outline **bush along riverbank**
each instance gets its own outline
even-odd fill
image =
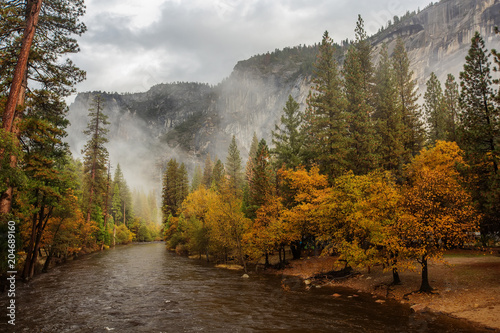
[[[482,327],[486,327],[500,332],[500,278],[500,257],[498,250],[490,251],[457,251],[447,251],[442,261],[429,261],[429,281],[433,291],[429,293],[418,292],[421,280],[421,274],[417,271],[406,271],[400,272],[401,283],[397,285],[392,284],[393,280],[392,272],[384,270],[379,266],[358,270],[350,270],[345,268],[345,263],[332,256],[309,257],[298,260],[292,260],[286,268],[282,270],[269,269],[266,273],[281,274],[285,276],[295,276],[303,279],[305,288],[324,287],[345,287],[350,289],[355,293],[371,293],[381,304],[387,299],[394,299],[403,304],[408,304],[414,312],[429,312],[445,314],[451,317],[465,319]],[[331,297],[342,297],[351,298],[352,295],[334,292]]]

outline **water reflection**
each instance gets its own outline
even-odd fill
[[[60,266],[24,285],[19,284],[17,296],[18,305],[16,332],[255,332],[474,332],[481,331],[465,322],[445,317],[426,314],[412,314],[408,307],[389,301],[383,304],[375,303],[370,294],[352,298],[331,296],[334,291],[346,296],[353,293],[348,290],[322,288],[306,290],[300,280],[286,277],[283,282],[290,287],[288,292],[281,288],[282,279],[274,276],[252,275],[250,279],[241,279],[241,272],[221,270],[203,263],[168,253],[161,242],[120,247],[109,251],[93,254]],[[3,322],[0,330],[9,328]]]

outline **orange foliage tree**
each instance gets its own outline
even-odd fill
[[[278,171],[279,176],[282,180],[284,189],[283,194],[287,209],[283,212],[283,217],[287,234],[292,243],[292,252],[294,251],[293,246],[297,246],[298,253],[294,253],[294,259],[300,258],[300,248],[298,244],[307,239],[312,239],[316,246],[317,245],[315,240],[319,230],[317,212],[321,207],[326,197],[331,190],[328,186],[327,176],[320,174],[318,166],[313,166],[309,171],[302,167],[295,171],[291,170],[282,169]]]
[[[437,141],[434,148],[421,151],[407,168],[406,172],[409,182],[403,189],[403,213],[398,221],[397,230],[402,243],[409,249],[418,260],[422,268],[422,280],[420,292],[432,292],[428,279],[428,259],[441,257],[444,249],[464,245],[477,229],[479,216],[475,209],[470,194],[465,190],[464,179],[459,172],[459,166],[465,167],[462,150],[453,142]]]
[[[393,270],[394,283],[400,283],[397,267],[402,263],[397,261],[405,252],[401,247],[394,228],[399,212],[400,194],[389,172],[373,172],[366,175],[357,176],[350,172],[338,178],[334,181],[333,187],[317,211],[317,219],[319,223],[319,233],[324,241],[329,242],[331,247],[340,253],[340,257],[345,260],[349,265],[370,267],[377,264],[382,264],[387,268]]]
[[[206,216],[206,220],[210,233],[210,238],[218,247],[228,251],[235,251],[238,258],[246,273],[247,271],[246,262],[244,254],[243,243],[243,235],[248,231],[251,221],[250,219],[246,218],[242,210],[243,200],[233,192],[229,187],[227,181],[224,181],[219,192],[212,203],[209,207]]]

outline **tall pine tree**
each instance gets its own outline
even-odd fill
[[[272,133],[272,142],[274,146],[271,152],[275,157],[274,161],[276,169],[283,167],[294,169],[301,165],[304,146],[304,140],[301,128],[303,116],[299,109],[299,105],[290,94],[283,110],[284,113],[281,117],[281,126],[275,125],[275,129]]]
[[[100,95],[96,95],[93,99],[89,111],[89,121],[86,129],[83,133],[89,138],[82,151],[83,156],[84,176],[84,201],[87,224],[92,219],[99,222],[103,216],[99,216],[102,211],[102,200],[106,185],[107,173],[108,152],[106,147],[108,130],[107,125],[109,125],[108,118],[103,112],[104,106],[104,100]]]
[[[477,31],[472,39],[463,72],[460,73],[461,86],[460,103],[462,111],[460,129],[460,143],[466,154],[467,159],[477,175],[477,190],[475,194],[476,198],[480,204],[483,212],[482,232],[500,231],[500,178],[498,169],[500,154],[500,109],[495,103],[495,93],[492,87],[491,66],[483,39]]]
[[[394,71],[391,64],[386,45],[383,45],[380,56],[380,60],[377,67],[375,75],[375,111],[374,115],[377,134],[380,139],[380,144],[378,144],[377,153],[380,158],[380,165],[383,169],[396,172],[401,176],[402,168],[402,157],[404,153],[403,140],[403,127],[401,111],[398,102]]]
[[[458,85],[455,78],[452,74],[448,74],[447,79],[445,83],[445,87],[443,99],[444,105],[447,121],[447,135],[446,140],[455,142],[459,139],[457,134],[459,119],[460,112],[459,97],[459,92]]]
[[[237,145],[235,136],[233,135],[231,142],[228,148],[228,154],[226,160],[225,170],[229,178],[228,181],[229,181],[228,185],[230,189],[234,194],[238,194],[242,190],[243,184],[243,176],[241,160],[240,153]]]
[[[403,127],[403,140],[405,152],[404,151],[403,160],[405,164],[410,162],[411,158],[419,153],[424,144],[425,134],[421,118],[421,112],[420,107],[417,102],[419,97],[417,90],[416,82],[413,78],[413,71],[410,70],[410,63],[403,40],[399,36],[392,56],[393,66],[395,73],[398,98],[398,103],[402,117]]]
[[[349,168],[356,174],[365,174],[376,168],[378,164],[378,157],[376,153],[377,140],[374,125],[371,118],[374,110],[370,102],[373,101],[373,90],[372,86],[373,80],[373,66],[371,62],[371,47],[367,39],[366,33],[364,29],[363,20],[359,16],[355,32],[355,42],[348,50],[344,64],[343,72],[345,83],[345,88],[347,103],[347,109],[349,129],[349,134],[351,138],[351,142],[348,159],[349,163]]]
[[[447,136],[447,127],[448,123],[441,83],[433,71],[426,83],[426,91],[424,94],[424,109],[427,121],[428,129],[428,140],[431,145],[438,140],[446,140]]]
[[[346,171],[347,167],[348,150],[350,145],[346,120],[346,100],[343,88],[343,83],[338,70],[338,64],[334,57],[334,48],[333,43],[327,31],[325,31],[314,68],[314,75],[312,81],[314,87],[308,96],[303,133],[306,139],[305,144],[305,162],[309,165],[317,163],[323,173],[327,174],[330,180]]]

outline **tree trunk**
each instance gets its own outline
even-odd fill
[[[26,19],[26,26],[24,30],[19,57],[14,71],[12,83],[10,89],[8,98],[2,120],[3,129],[7,132],[11,132],[14,121],[17,106],[18,106],[19,97],[22,93],[23,82],[27,72],[28,59],[36,29],[37,24],[42,3],[42,0],[29,0],[27,4]]]
[[[298,242],[293,242],[290,246],[290,247],[292,253],[293,259],[296,260],[300,259],[301,255],[301,250],[300,243]]]
[[[29,279],[29,272],[31,268],[31,264],[33,256],[36,234],[37,214],[35,213],[32,217],[32,228],[31,232],[30,239],[28,246],[26,257],[24,264],[23,271],[21,275],[24,281]],[[37,201],[34,206],[34,209],[36,209],[38,205]],[[35,196],[38,196],[38,191],[36,191]]]
[[[113,221],[113,247],[115,247],[116,243],[116,225]]]
[[[401,284],[400,276],[399,275],[398,271],[396,267],[393,267],[392,272],[393,277],[393,281],[392,283],[393,285],[397,285]]]
[[[426,255],[423,255],[421,260],[422,270],[422,280],[420,288],[420,290],[418,291],[428,293],[432,292],[433,288],[430,286],[428,278],[428,264]]]
[[[42,270],[42,272],[46,273],[46,271],[47,273],[50,266],[51,260],[53,256],[53,251],[51,250],[48,255],[44,264],[44,266]]]
[[[10,214],[12,207],[12,205],[14,188],[8,179],[7,181],[9,186],[5,192],[1,194],[0,199],[0,215]],[[19,147],[19,138],[20,134],[19,123],[21,120],[21,113],[16,113],[15,111],[14,116],[13,124],[11,127],[11,132],[15,140],[15,145]],[[17,105],[20,106],[24,106],[26,87],[27,89],[27,76],[25,76],[21,88]],[[10,156],[10,168],[17,168],[17,163],[18,157],[14,154]],[[2,150],[0,153],[0,159],[4,159],[4,153]]]
[[[240,240],[237,240],[237,246],[240,259],[241,263],[242,264],[244,268],[244,272],[248,274],[246,262],[244,258],[242,249]]]
[[[269,255],[266,251],[265,256],[265,266],[266,268],[270,266],[269,259]]]

